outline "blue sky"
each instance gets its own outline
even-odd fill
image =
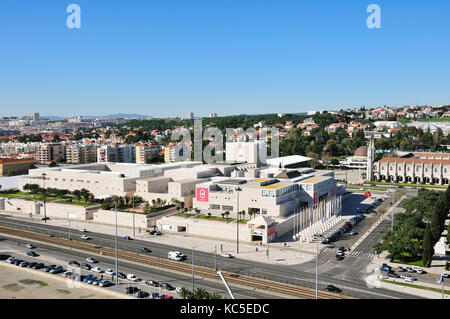
[[[219,115],[289,112],[366,106],[440,104],[450,104],[450,29],[448,23],[450,0],[397,0],[393,1],[335,0],[137,0],[130,1],[78,0],[67,1],[59,0],[1,0],[0,5],[0,116],[15,116],[39,112],[43,115],[98,115],[118,113],[136,113],[154,116],[184,116],[189,110],[202,117],[216,111]],[[81,29],[68,29],[66,8],[71,2],[81,6]],[[374,2],[381,7],[381,29],[368,29],[366,7]]]

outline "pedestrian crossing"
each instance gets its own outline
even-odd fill
[[[374,255],[373,253],[370,253],[362,251],[352,251],[350,254],[350,256],[362,258],[369,259],[373,259]]]
[[[351,251],[350,253],[347,251],[344,257],[346,256],[350,256],[360,258],[369,259],[373,259],[374,255],[375,254],[371,253],[362,251],[355,250],[357,251]],[[337,249],[333,248],[326,247],[320,252],[320,256],[326,258],[332,258],[336,255]]]

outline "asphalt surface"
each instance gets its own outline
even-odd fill
[[[320,267],[319,289],[323,290],[327,284],[333,284],[342,289],[345,295],[357,298],[398,298],[405,299],[418,297],[412,295],[383,289],[368,289],[365,281],[367,262],[363,260],[350,261],[346,260],[338,264],[329,260]],[[230,259],[217,256],[217,265],[219,269],[245,275],[269,279],[279,282],[283,282],[315,289],[315,268],[314,263],[309,263],[288,266],[284,265],[273,265],[234,258]],[[167,258],[168,251],[179,250],[179,248],[157,243],[151,243],[137,239],[127,240],[119,238],[119,249],[137,252],[144,246],[152,251],[151,255],[163,258]],[[42,222],[36,223],[20,220],[14,220],[14,227],[25,230],[54,235],[54,236],[68,238],[68,230],[64,227],[46,225]],[[91,237],[90,242],[100,246],[115,247],[115,237],[110,235],[91,232],[87,234]],[[195,251],[195,264],[214,268],[214,253]],[[0,217],[0,224],[7,227],[11,226],[11,221],[6,214]],[[81,233],[71,231],[73,240],[81,241]],[[184,262],[191,264],[190,250],[182,250],[187,257]]]
[[[93,267],[100,267],[102,270],[111,269],[115,270],[115,260],[111,258],[99,256],[93,256],[79,251],[62,248],[26,240],[19,239],[12,237],[0,235],[0,252],[5,253],[29,262],[33,261],[42,262],[46,265],[54,264],[61,265],[64,269],[68,269],[68,261],[74,260],[80,263],[86,262]],[[119,285],[106,288],[102,288],[125,294],[126,287],[131,286],[135,286],[146,292],[156,292],[174,296],[175,298],[179,298],[178,294],[174,291],[170,291],[146,285],[145,281],[150,279],[160,283],[165,282],[171,284],[173,287],[182,286],[192,290],[192,278],[190,274],[183,275],[178,273],[153,268],[143,265],[119,260],[119,272],[127,274],[134,274],[139,278],[144,280],[139,283],[135,283],[125,280],[121,280]],[[194,278],[194,288],[203,288],[210,293],[216,293],[226,298],[230,298],[226,289],[223,283],[198,278]],[[262,292],[231,285],[230,286],[237,299],[275,299],[281,297]],[[97,277],[103,276],[103,278],[114,282],[110,276],[104,273],[101,274],[81,269],[81,274],[86,275],[90,273]],[[31,250],[24,247],[28,243],[33,243],[37,248],[31,249],[40,255],[39,257],[30,257],[26,253]],[[87,257],[92,257],[99,261],[98,263],[91,263],[86,261]],[[35,271],[43,272],[43,268]],[[61,276],[61,273],[54,275]],[[6,261],[0,261],[2,263],[6,263]]]

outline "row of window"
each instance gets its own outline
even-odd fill
[[[420,166],[416,166],[416,171],[420,171],[422,167]],[[382,171],[386,170],[387,167],[386,166],[382,166],[381,169]],[[407,170],[408,172],[411,171],[411,167],[407,167]],[[436,172],[440,171],[439,170],[437,167],[433,170]],[[428,168],[426,166],[425,168],[425,172],[428,172]],[[444,168],[444,173],[447,173],[447,168]],[[401,171],[402,171],[402,167],[399,167],[398,170]]]

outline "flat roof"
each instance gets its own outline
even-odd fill
[[[300,181],[300,183],[307,183],[312,184],[317,183],[323,181],[327,179],[331,179],[333,177],[329,176],[317,176],[304,180]]]

